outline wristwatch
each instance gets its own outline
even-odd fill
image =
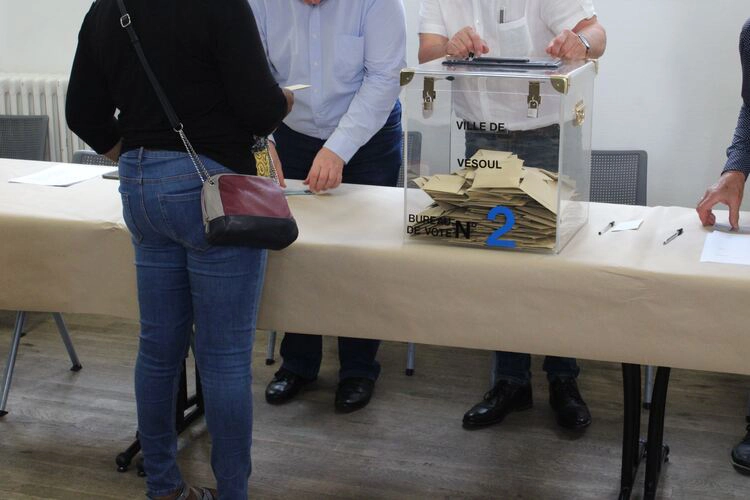
[[[583,45],[585,46],[586,50],[586,55],[587,57],[590,51],[591,47],[591,46],[587,38],[582,34],[578,33],[577,35]]]

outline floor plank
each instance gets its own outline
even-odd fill
[[[460,425],[461,415],[487,390],[490,361],[488,352],[418,345],[416,375],[404,377],[405,344],[383,343],[379,357],[384,369],[373,400],[365,410],[343,416],[332,412],[337,370],[336,345],[332,338],[324,341],[324,362],[319,380],[290,404],[272,408],[263,401],[263,390],[277,366],[264,366],[266,334],[259,331],[254,352],[255,414],[251,498],[369,499],[488,498],[501,499],[616,499],[619,481],[622,400],[620,365],[582,360],[581,389],[592,410],[595,422],[582,436],[558,430],[547,401],[547,390],[540,358],[534,357],[534,409],[509,416],[503,424],[479,431],[464,431]],[[67,315],[66,319],[84,368],[78,373],[70,372],[67,356],[50,314],[32,314],[21,346],[8,407],[10,413],[0,421],[0,499],[143,499],[145,482],[132,469],[123,475],[115,471],[114,458],[134,436],[135,408],[132,392],[132,368],[135,356],[137,324],[115,318],[85,315]],[[665,438],[672,451],[660,485],[660,499],[748,499],[750,479],[735,472],[728,461],[730,449],[744,433],[744,413],[750,384],[747,377],[673,369],[669,393]],[[211,440],[201,419],[180,440],[180,464],[186,478],[198,484],[213,484],[207,456]],[[8,353],[13,313],[0,311],[0,359],[4,361]],[[640,487],[632,498],[641,498]]]

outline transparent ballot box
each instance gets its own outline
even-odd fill
[[[553,60],[485,60],[481,58],[467,61],[438,61],[403,70],[401,75],[405,136],[405,238],[444,244],[470,245],[490,249],[528,250],[558,253],[587,221],[590,184],[593,95],[596,65],[594,61],[564,62]]]

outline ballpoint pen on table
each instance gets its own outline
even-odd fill
[[[611,229],[615,225],[615,221],[612,221],[607,224],[607,225],[603,230],[599,231],[599,233],[597,234],[601,235],[605,233]]]
[[[666,239],[663,243],[663,245],[666,245],[683,233],[683,228],[681,228],[676,230],[676,232]]]

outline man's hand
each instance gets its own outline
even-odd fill
[[[587,53],[586,47],[577,34],[570,30],[565,30],[553,39],[546,49],[547,54],[553,57],[573,60],[578,59],[586,59]]]
[[[468,58],[470,53],[479,56],[489,52],[489,48],[486,43],[472,27],[468,26],[462,29],[453,36],[448,42],[446,46],[446,52],[447,56],[455,58]]]
[[[744,188],[746,179],[744,173],[737,171],[728,171],[723,174],[717,183],[709,187],[697,206],[696,210],[703,225],[708,226],[715,225],[716,219],[712,211],[713,207],[721,202],[729,207],[729,219],[732,229],[736,230],[739,229],[739,213],[740,207],[743,197]]]
[[[273,167],[275,168],[279,184],[282,188],[286,187],[285,179],[283,173],[282,164],[277,152],[276,147],[274,142],[268,139],[268,147],[270,156],[273,163]]]
[[[310,171],[304,182],[312,192],[316,193],[335,188],[341,184],[344,164],[344,160],[328,148],[324,147],[318,153],[314,160]]]

